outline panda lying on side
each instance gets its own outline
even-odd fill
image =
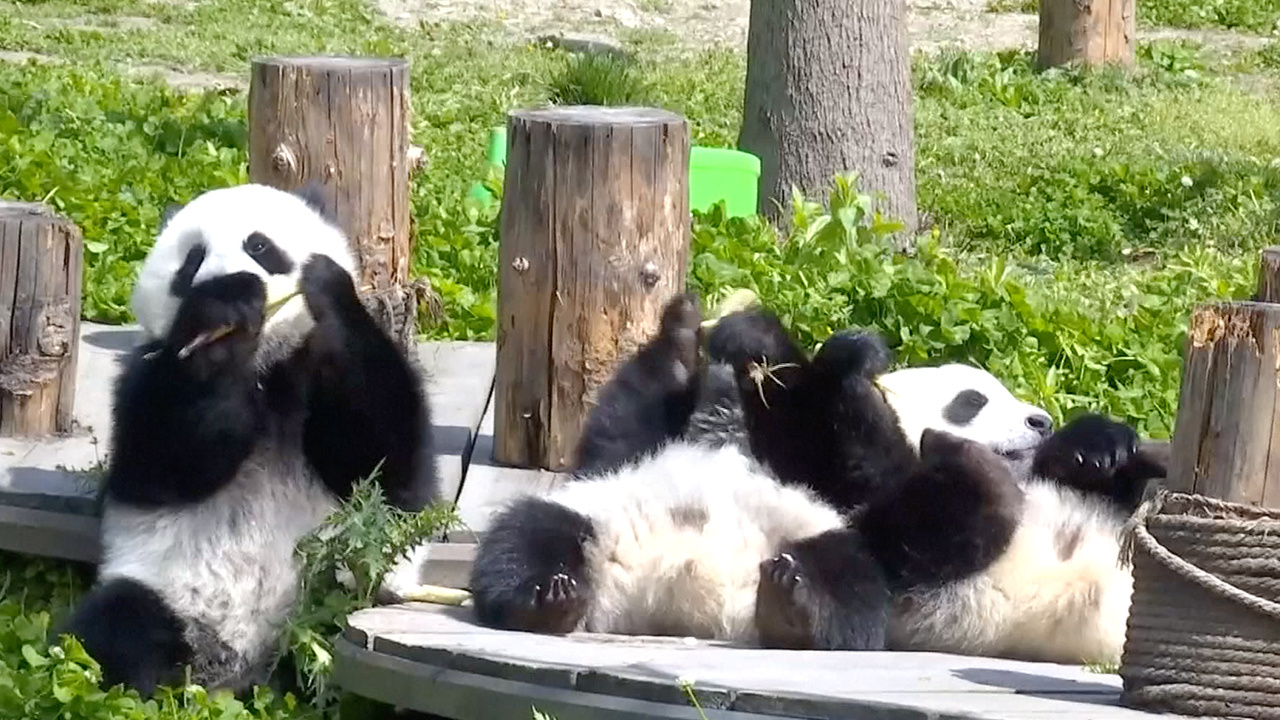
[[[240,691],[265,679],[298,583],[295,544],[349,495],[353,483],[381,466],[380,481],[389,502],[403,509],[420,509],[435,498],[436,481],[428,402],[413,367],[365,310],[355,291],[356,261],[343,234],[323,216],[311,194],[290,194],[257,184],[210,190],[169,217],[142,267],[132,303],[147,340],[129,356],[114,393],[112,450],[106,482],[101,532],[103,553],[96,584],[65,627],[101,665],[106,686],[122,683],[147,695],[159,685],[181,683],[188,663],[197,684]]]
[[[489,626],[545,632],[586,631],[690,636],[790,648],[934,650],[1058,661],[1119,660],[1130,582],[1117,563],[1116,532],[1145,481],[1163,473],[1158,456],[1138,449],[1131,429],[1096,416],[1082,417],[1054,435],[1046,413],[1016,400],[991,375],[958,365],[883,374],[889,353],[875,335],[846,332],[832,336],[810,360],[771,314],[756,309],[731,315],[718,322],[708,340],[710,367],[701,368],[697,304],[686,295],[669,303],[659,333],[620,369],[603,391],[584,431],[580,477],[548,498],[522,497],[496,516],[479,549],[471,582],[478,619]]]

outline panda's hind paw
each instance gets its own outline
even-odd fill
[[[761,645],[767,648],[788,649],[812,649],[814,645],[813,638],[813,612],[815,605],[812,601],[802,567],[792,554],[784,552],[760,562],[760,577],[757,590],[755,617]]]
[[[563,634],[571,632],[576,628],[585,613],[586,607],[586,599],[576,579],[565,573],[556,573],[544,582],[535,586],[532,606],[530,629],[540,632]]]

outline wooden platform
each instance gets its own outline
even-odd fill
[[[460,720],[496,717],[531,718],[534,707],[559,719],[701,718],[677,683],[689,677],[707,718],[877,718],[885,720],[928,718],[988,718],[1042,720],[1123,720],[1147,715],[1117,707],[1120,678],[1075,667],[916,653],[840,653],[765,651],[674,639],[581,635],[558,637],[490,630],[474,624],[470,609],[413,604],[370,609],[353,615],[337,649],[336,682],[345,689],[376,700]],[[110,396],[120,357],[140,339],[136,328],[85,324],[82,331],[76,410],[79,427],[73,435],[41,443],[0,438],[0,549],[92,563],[98,557],[95,468],[109,455]],[[433,407],[444,499],[454,501],[467,527],[428,547],[421,582],[457,587],[466,585],[478,533],[484,533],[491,508],[517,492],[549,489],[564,480],[557,474],[501,467],[492,461],[494,346],[488,343],[423,343],[418,349]]]
[[[141,340],[137,327],[83,324],[75,412],[78,428],[68,436],[38,442],[0,437],[0,549],[92,563],[99,557],[97,530],[97,476],[110,451],[110,414],[111,394],[122,356]],[[456,585],[464,582],[477,533],[484,531],[489,508],[525,487],[548,487],[562,480],[558,475],[504,467],[492,463],[492,413],[490,405],[496,357],[494,344],[481,342],[420,343],[417,353],[431,399],[442,500],[458,503],[458,512],[467,527],[453,533],[448,547],[431,547],[425,582]]]
[[[364,610],[350,616],[348,629],[338,643],[334,679],[342,688],[386,703],[461,720],[485,718],[531,718],[531,707],[562,720],[639,720],[643,718],[700,718],[679,682],[688,679],[707,718],[875,718],[879,720],[922,720],[926,718],[997,718],[1003,720],[1124,720],[1153,716],[1117,706],[1120,677],[1071,666],[927,653],[877,652],[768,651],[674,638],[631,638],[585,634],[554,636],[492,630],[475,625],[468,608],[408,604]]]

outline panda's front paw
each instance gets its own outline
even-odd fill
[[[1127,464],[1136,453],[1139,438],[1136,432],[1127,425],[1096,414],[1088,414],[1075,419],[1045,441],[1037,453],[1032,469],[1037,475],[1088,491],[1107,491],[1116,472]]]
[[[791,553],[783,552],[759,563],[760,575],[757,592],[755,618],[762,647],[777,649],[813,649],[814,612],[816,604],[810,596],[810,587],[800,563]]]
[[[266,289],[260,278],[250,273],[236,273],[202,282],[192,287],[180,305],[166,341],[169,351],[175,354],[178,360],[200,377],[208,378],[226,366],[247,367],[255,351],[264,320]]]
[[[352,276],[331,258],[324,255],[313,255],[304,265],[301,275],[301,286],[303,295],[309,311],[316,322],[321,323],[345,311],[361,307]]]
[[[816,354],[813,361],[815,366],[840,377],[855,376],[871,379],[883,373],[889,366],[892,360],[892,355],[883,339],[875,332],[846,330],[835,333],[824,342]]]

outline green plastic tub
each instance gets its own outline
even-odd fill
[[[690,208],[704,212],[720,200],[724,200],[728,216],[744,216],[756,213],[758,186],[760,171],[760,160],[752,154],[731,149],[695,146],[691,148],[689,175]]]
[[[732,149],[695,146],[690,151],[689,172],[690,208],[704,212],[717,202],[724,200],[728,216],[747,216],[755,213],[760,172],[760,160],[752,154]],[[492,167],[505,167],[506,149],[506,127],[491,128],[488,140],[487,160]],[[484,203],[491,201],[492,197],[480,182],[471,188],[471,196]]]

